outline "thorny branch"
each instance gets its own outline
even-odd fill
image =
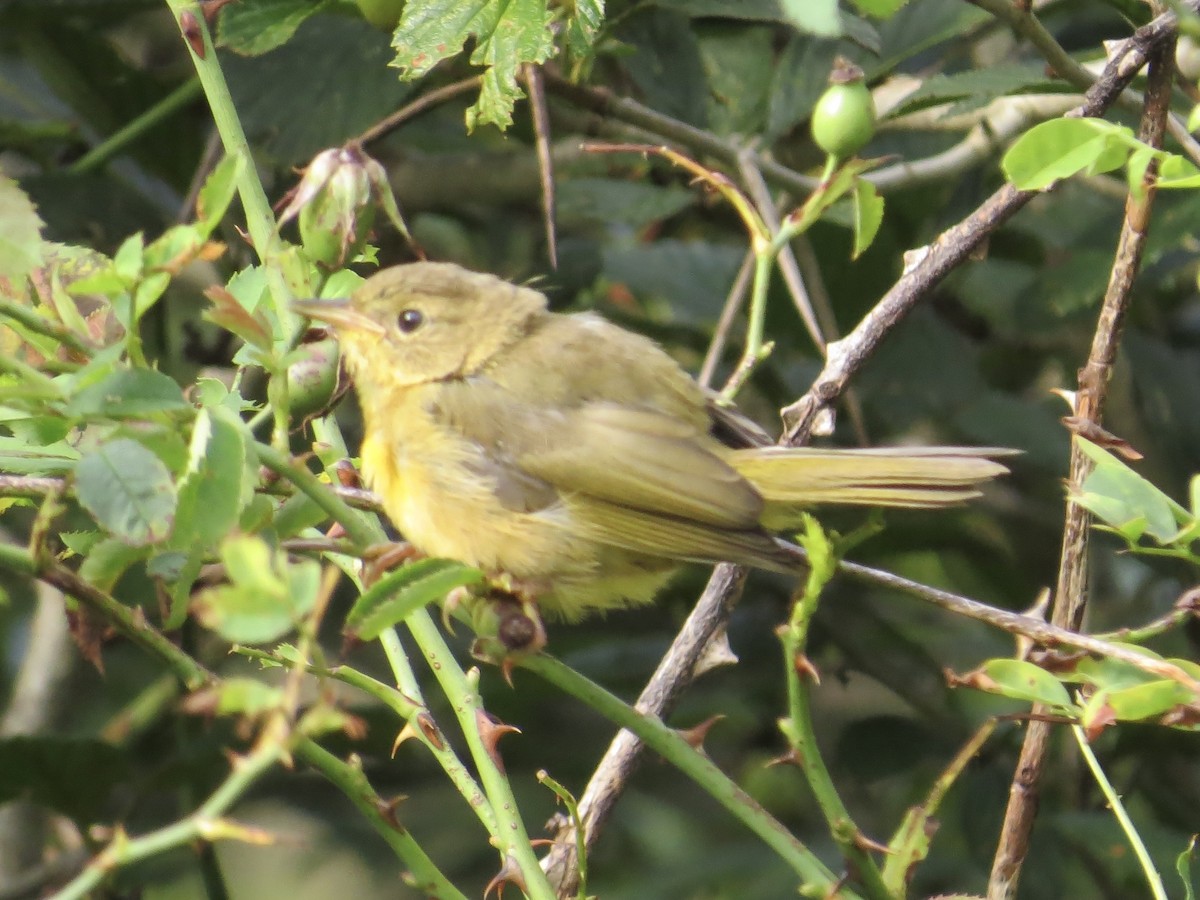
[[[1079,372],[1074,415],[1084,421],[1101,425],[1104,401],[1135,276],[1139,268],[1155,194],[1156,168],[1152,165],[1144,174],[1140,193],[1131,193],[1126,202],[1125,216],[1114,261],[1087,362]],[[1031,721],[1021,749],[989,882],[989,899],[1002,900],[1015,895],[1036,812],[1038,788],[1051,728],[1049,722]],[[1057,584],[1051,618],[1056,626],[1073,630],[1080,628],[1087,602],[1089,514],[1083,507],[1068,500]],[[1147,92],[1139,139],[1157,148],[1163,146],[1174,70],[1174,35],[1170,35],[1150,50]],[[1075,444],[1072,450],[1068,483],[1073,491],[1081,486],[1094,466]]]

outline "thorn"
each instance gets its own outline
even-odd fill
[[[1051,596],[1050,588],[1043,588],[1038,594],[1033,605],[1023,614],[1046,622],[1046,614],[1048,610]],[[1026,660],[1033,649],[1034,643],[1032,639],[1023,635],[1015,635],[1015,659]]]
[[[383,819],[394,829],[399,832],[404,832],[408,830],[400,823],[397,813],[399,806],[409,798],[406,794],[400,794],[386,801],[381,798],[373,804]]]
[[[498,752],[497,746],[500,738],[509,733],[520,733],[520,729],[497,720],[485,711],[477,709],[475,714],[476,720],[476,725],[489,757],[501,773],[505,771],[503,762]]]
[[[398,734],[392,746],[391,753],[391,757],[394,758],[400,746],[406,741],[411,738],[416,738],[417,734],[411,722],[407,722]]]
[[[495,888],[498,898],[502,900],[504,884],[513,883],[524,893],[528,893],[527,883],[515,859],[511,855],[506,855],[501,869],[486,886],[484,896],[485,900],[489,897]]]
[[[820,673],[805,653],[797,653],[794,659],[794,665],[798,673],[812,681],[816,685],[820,686]]]
[[[503,659],[500,665],[500,669],[502,676],[510,689],[516,690],[512,677],[512,673],[514,669],[516,662],[513,657],[509,656]]]
[[[722,627],[712,637],[703,649],[693,669],[693,677],[697,677],[711,670],[728,665],[735,665],[740,661],[730,647],[727,631]]]
[[[794,747],[784,753],[767,761],[764,765],[765,769],[779,765],[790,764],[799,767],[803,766],[803,760],[800,753]]]
[[[687,743],[700,752],[704,752],[703,743],[708,733],[715,724],[725,718],[725,714],[715,714],[689,729],[677,729],[676,731]]]
[[[466,599],[471,596],[471,589],[465,585],[453,589],[447,594],[442,604],[441,619],[444,630],[451,635],[455,635],[452,619],[453,615],[463,604]]]
[[[875,840],[870,838],[861,831],[856,831],[853,840],[854,845],[860,849],[869,851],[873,850],[881,853],[890,854],[892,851],[890,847]]]

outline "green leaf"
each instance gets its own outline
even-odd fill
[[[1013,659],[993,659],[987,661],[981,669],[982,674],[994,683],[988,686],[979,683],[975,685],[990,692],[1017,699],[1042,704],[1060,709],[1073,709],[1074,705],[1065,687],[1055,676],[1030,662]]]
[[[460,52],[468,39],[474,37],[476,44],[470,58],[472,64],[486,66],[480,98],[467,114],[467,126],[470,131],[478,124],[494,124],[503,129],[511,125],[514,102],[524,96],[517,83],[520,67],[526,63],[539,64],[550,57],[554,48],[551,27],[553,17],[543,0],[432,0],[428,2],[406,4],[400,23],[393,36],[392,45],[396,53],[393,65],[401,70],[401,77],[410,80],[421,77],[440,61]]]
[[[887,18],[895,14],[907,4],[910,0],[853,0],[854,5],[862,13],[880,18]]]
[[[225,157],[210,173],[198,195],[196,205],[197,224],[203,237],[207,238],[217,226],[228,208],[236,192],[237,182],[244,168],[244,161],[242,155]]]
[[[194,423],[187,466],[179,485],[179,499],[173,545],[183,548],[214,545],[236,526],[242,511],[252,494],[252,482],[248,476],[246,440],[240,423],[233,414],[220,407],[200,410]]]
[[[114,788],[126,781],[130,774],[127,755],[112,744],[95,739],[39,736],[35,737],[20,736],[0,740],[0,804],[21,797],[64,814],[86,828],[104,815],[107,801]]]
[[[229,584],[205,590],[198,595],[194,603],[196,614],[203,624],[231,642],[248,644],[267,643],[278,639],[290,631],[313,606],[319,589],[320,565],[311,559],[289,564],[285,552],[271,550],[260,537],[249,535],[239,535],[227,539],[221,547],[220,556],[230,580]]]
[[[1125,163],[1131,151],[1141,146],[1129,128],[1098,119],[1085,118],[1051,120],[1035,126],[1017,139],[1002,160],[1002,167],[1009,180],[1018,188],[1024,190],[1041,190],[1060,180],[1078,174],[1097,174],[1115,170]]]
[[[384,630],[402,621],[414,611],[444,598],[448,592],[457,587],[481,584],[484,580],[483,574],[477,570],[453,561],[440,559],[425,559],[405,565],[387,574],[361,595],[346,618],[346,632],[364,640],[373,640]]]
[[[132,546],[126,542],[114,537],[107,537],[96,543],[88,552],[80,567],[79,574],[86,582],[102,591],[109,592],[129,567],[148,555],[150,548],[143,546]]]
[[[884,201],[873,184],[862,178],[855,182],[852,196],[854,213],[854,245],[852,258],[857,259],[873,242],[883,221]]]
[[[387,35],[361,19],[325,13],[307,20],[291,40],[269,53],[253,58],[233,56],[221,60],[243,127],[255,142],[256,159],[265,154],[282,166],[306,164],[320,151],[346,143],[399,107],[414,91],[413,86],[401,82],[387,65],[393,56]],[[223,9],[222,16],[240,4],[231,4]]]
[[[170,534],[176,506],[175,486],[166,467],[159,458],[132,439],[120,439],[109,442],[81,459],[75,469],[76,495],[81,505],[112,535],[133,546],[145,545],[164,540]]]
[[[696,193],[681,187],[656,185],[645,182],[605,178],[572,178],[563,180],[558,188],[557,212],[560,225],[567,227],[585,225],[610,227],[625,226],[636,230],[670,217],[698,203]]]
[[[1191,864],[1195,851],[1197,836],[1193,835],[1189,841],[1187,847],[1176,857],[1176,870],[1184,886],[1185,892],[1184,900],[1195,900],[1195,888],[1191,873]]]
[[[1172,680],[1160,679],[1118,690],[1107,692],[1107,703],[1118,720],[1127,721],[1137,721],[1160,716],[1177,706],[1189,703],[1192,698],[1191,691],[1181,684]]]
[[[263,54],[287,42],[306,19],[323,9],[327,4],[321,0],[244,0],[226,7],[219,18],[217,45],[247,56]]]
[[[1145,533],[1162,545],[1170,544],[1177,535],[1180,525],[1191,521],[1188,512],[1164,493],[1111,454],[1083,438],[1077,438],[1079,448],[1094,462],[1095,467],[1072,500],[1085,508],[1114,529],[1132,544]]]
[[[115,371],[98,382],[83,389],[68,401],[64,412],[72,418],[98,418],[115,419],[144,417],[159,413],[174,412],[191,408],[183,396],[180,386],[170,377],[159,371],[142,368],[128,368]]]
[[[222,680],[217,688],[216,706],[215,711],[218,715],[257,715],[279,707],[283,700],[283,693],[281,689],[256,679],[241,677],[230,677]]]
[[[889,117],[903,116],[919,110],[949,103],[953,104],[946,110],[946,115],[954,115],[982,107],[996,98],[1034,91],[1041,93],[1051,92],[1062,87],[1061,83],[1047,77],[1044,65],[1014,65],[993,66],[982,69],[973,69],[949,75],[938,74],[922,80],[920,86],[905,96],[903,100],[888,113]]]
[[[837,9],[837,0],[779,0],[779,6],[784,19],[803,31],[826,37],[839,37],[842,33],[842,28]]]
[[[0,277],[18,284],[35,268],[41,264],[43,257],[43,246],[41,238],[43,223],[30,199],[13,180],[0,174]]]

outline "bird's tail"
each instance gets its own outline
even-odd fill
[[[979,486],[1009,471],[996,457],[1012,455],[1014,451],[996,448],[927,447],[866,449],[760,448],[737,450],[730,454],[729,463],[755,486],[767,503],[764,521],[793,519],[800,508],[829,503],[920,508],[939,507],[959,503],[980,496]]]

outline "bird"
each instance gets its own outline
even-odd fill
[[[803,511],[823,503],[926,508],[956,504],[980,495],[980,485],[1007,472],[995,448],[950,447],[850,449],[788,448],[769,445],[767,433],[698,384],[659,344],[591,312],[551,313],[544,293],[451,263],[422,261],[388,267],[369,277],[347,299],[295,301],[294,310],[333,329],[358,397],[364,423],[361,462],[363,477],[402,536],[424,555],[449,558],[516,583],[547,617],[575,621],[587,614],[650,602],[682,564],[727,562],[794,575],[801,566],[796,548],[776,535],[799,526]]]

